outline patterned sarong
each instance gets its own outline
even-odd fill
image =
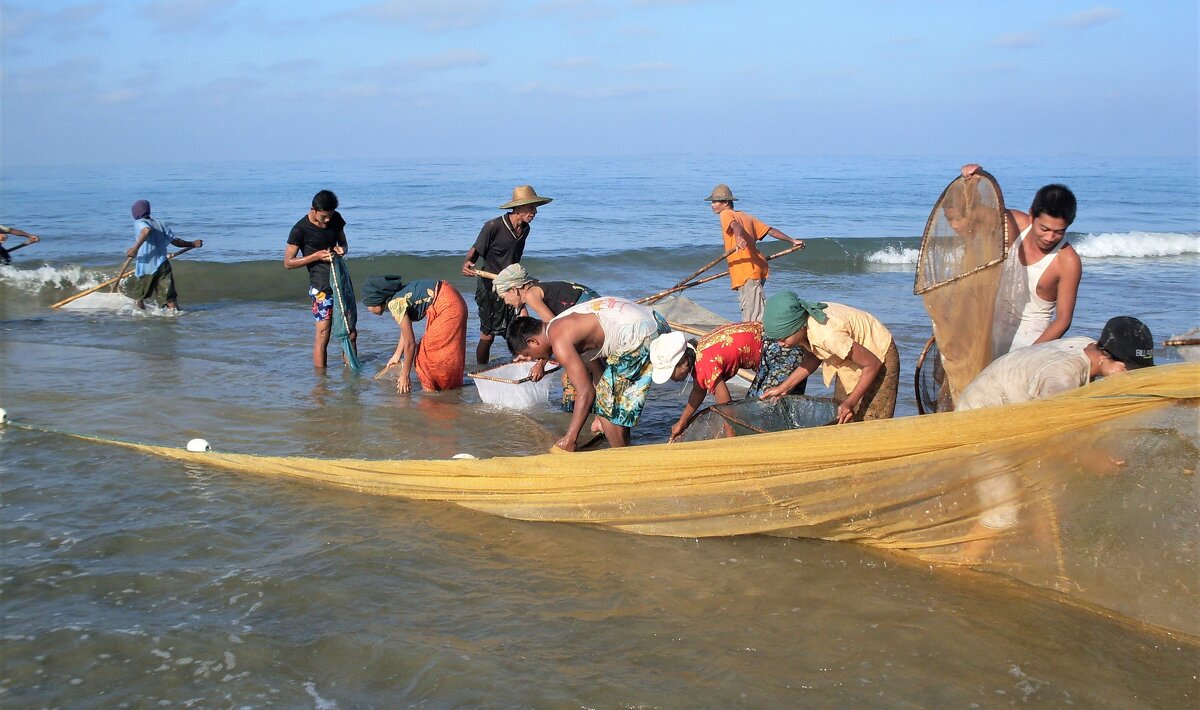
[[[650,361],[649,346],[652,338],[646,338],[638,349],[617,355],[611,355],[606,358],[606,366],[595,388],[596,392],[593,413],[617,425],[631,427],[636,424],[644,407],[649,389],[652,383],[652,365]],[[671,332],[668,324],[658,312],[654,310],[653,315],[658,326],[657,335]]]
[[[425,317],[426,327],[415,357],[415,370],[424,389],[428,391],[461,388],[464,382],[466,343],[467,310],[464,298],[450,283],[442,281],[434,302],[430,305]]]

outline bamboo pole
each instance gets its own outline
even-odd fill
[[[112,284],[116,283],[133,272],[124,272],[124,264],[121,270],[116,277],[105,281],[98,285],[51,305],[51,308],[58,308],[101,289]],[[174,253],[168,254],[167,258],[171,259],[181,255],[195,248],[190,246],[181,249]],[[128,258],[125,263],[128,264]]]
[[[689,288],[709,282],[729,274],[728,270],[716,274],[696,281],[685,284],[676,286],[644,298],[636,300],[635,302],[641,304],[651,302],[655,302],[668,295],[685,290]],[[805,248],[803,244],[800,245],[796,245],[777,253],[766,257],[767,262]]]
[[[681,286],[687,283],[712,267],[732,254],[738,249],[731,248],[715,259],[685,278],[678,282],[675,286]],[[652,298],[645,303],[649,304],[653,304],[662,298]]]
[[[1177,338],[1173,339],[1170,339],[1163,342],[1163,346],[1170,347],[1183,347],[1200,345],[1200,338]]]
[[[122,274],[126,273],[126,268],[130,262],[134,257],[127,256],[125,260],[121,266],[118,270],[118,274]],[[112,287],[110,290],[111,293],[115,293],[120,283],[120,279],[118,276],[118,279],[112,283]]]

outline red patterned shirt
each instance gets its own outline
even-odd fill
[[[760,365],[763,341],[762,323],[756,321],[729,324],[716,329],[698,341],[696,348],[696,360],[693,374],[697,383],[707,392],[713,392],[718,383],[734,377],[739,369],[746,368],[757,370]]]

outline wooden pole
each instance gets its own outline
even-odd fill
[[[110,285],[118,282],[132,272],[124,272],[124,264],[121,270],[116,277],[105,281],[98,285],[51,305],[51,308],[58,308]],[[181,255],[193,249],[194,247],[189,246],[167,256],[170,259]],[[125,263],[128,264],[128,258]]]
[[[127,257],[119,269],[117,274],[126,274],[126,268],[132,259],[134,257]],[[115,293],[120,283],[120,276],[117,280],[113,281],[112,286],[109,292]]]
[[[680,281],[674,286],[681,286],[687,283],[709,269],[735,252],[737,248],[731,248],[723,254]],[[662,298],[653,298],[645,303],[649,304],[653,304]]]
[[[716,274],[696,281],[673,287],[634,302],[641,304],[655,302],[668,295],[685,290],[689,288],[709,282],[729,274],[728,270]],[[794,246],[772,255],[766,257],[767,262],[805,248],[803,244]]]
[[[1175,338],[1163,342],[1163,346],[1170,347],[1183,347],[1200,345],[1200,338]]]

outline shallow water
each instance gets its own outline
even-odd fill
[[[639,537],[583,527],[515,522],[445,505],[392,500],[166,461],[49,430],[178,446],[202,436],[222,451],[319,457],[446,458],[463,451],[482,456],[545,451],[567,420],[551,406],[521,414],[482,406],[474,389],[398,397],[388,381],[369,380],[395,347],[395,324],[364,313],[359,330],[365,378],[336,367],[314,374],[303,272],[285,272],[277,262],[285,233],[296,217],[286,170],[263,170],[258,205],[232,205],[247,216],[226,229],[247,244],[246,254],[220,237],[176,265],[184,316],[52,311],[48,306],[120,262],[81,235],[19,251],[15,267],[0,268],[0,403],[14,420],[38,427],[0,429],[1,700],[11,706],[529,706],[542,707],[1009,706],[1190,707],[1197,702],[1198,641],[1127,623],[995,576],[924,566],[858,546],[760,537],[691,540]],[[720,252],[710,241],[688,245],[689,235],[714,236],[711,214],[682,219],[711,183],[671,164],[655,164],[630,182],[608,178],[623,166],[602,164],[539,190],[560,197],[534,224],[540,252],[526,264],[545,278],[572,278],[614,295],[641,296],[666,287]],[[897,168],[894,164],[816,175],[795,164],[761,184],[785,215],[815,215],[809,250],[776,263],[767,292],[788,287],[871,310],[894,331],[902,356],[901,414],[914,414],[910,374],[930,324],[912,290],[914,237],[947,177],[933,170],[884,195],[853,192],[854,219],[842,223],[787,190],[836,197],[858,179]],[[1109,207],[1078,238],[1091,244],[1073,334],[1094,334],[1116,312],[1137,314],[1160,340],[1197,325],[1195,216]],[[417,238],[406,232],[389,242],[389,207],[357,214],[350,268],[356,279],[387,272],[448,277],[470,298],[472,283],[454,274],[490,203],[475,205],[486,186],[453,172],[427,189],[444,193],[463,224],[417,253],[399,254]],[[73,188],[110,202],[139,185],[132,176],[92,175],[58,182],[35,175],[21,190],[61,226],[87,224],[68,198]],[[684,401],[678,387],[655,388],[634,443],[662,442]],[[687,195],[647,206],[654,246],[629,214],[605,227],[602,195],[633,196],[647,191]],[[162,187],[177,206],[196,188],[236,202],[252,175],[210,167],[212,179]],[[736,302],[721,280],[687,293],[722,315],[735,316]],[[1115,195],[1124,184],[1100,170],[1091,194]],[[550,255],[541,246],[574,253],[579,234],[603,246],[597,253]],[[1188,183],[1142,166],[1146,184]],[[551,210],[580,201],[583,214]],[[1160,361],[1179,359],[1162,347]]]

